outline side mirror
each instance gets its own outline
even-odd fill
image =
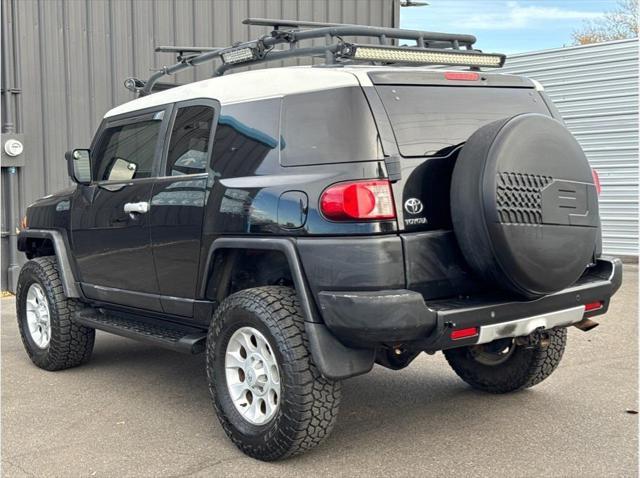
[[[87,149],[74,149],[76,150],[69,151],[64,154],[67,162],[68,174],[71,179],[77,184],[88,185],[91,181],[91,174],[90,151]]]

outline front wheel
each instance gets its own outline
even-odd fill
[[[86,306],[77,300],[67,298],[64,294],[63,287],[56,258],[52,256],[34,258],[23,266],[19,276],[16,293],[16,303],[18,326],[25,349],[33,363],[43,369],[51,371],[66,369],[85,363],[91,357],[95,338],[95,330],[73,322],[73,314]]]
[[[507,393],[534,386],[548,377],[558,366],[566,346],[567,334],[566,327],[547,331],[548,339],[543,342],[539,342],[534,345],[519,344],[517,339],[502,339],[486,344],[457,348],[444,351],[444,355],[452,368],[460,378],[476,389],[491,393]]]
[[[207,371],[209,387],[218,417],[227,435],[246,454],[256,459],[271,461],[298,454],[316,446],[329,434],[336,420],[341,394],[341,383],[324,378],[318,370],[310,353],[303,320],[295,291],[286,287],[262,287],[241,291],[230,296],[220,305],[213,318],[207,341]]]

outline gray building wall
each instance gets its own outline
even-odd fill
[[[3,80],[2,94],[11,100],[15,115],[15,130],[24,134],[25,166],[17,170],[19,194],[15,216],[22,217],[26,206],[38,198],[69,185],[63,152],[74,147],[86,147],[105,112],[114,106],[133,99],[133,95],[121,85],[124,79],[132,76],[147,79],[151,69],[176,62],[172,54],[154,52],[154,46],[168,45],[224,46],[254,38],[267,32],[267,28],[246,26],[240,22],[247,17],[307,20],[321,22],[354,23],[379,26],[398,26],[400,0],[3,0],[2,26],[9,40],[2,43],[3,69],[9,73]],[[1,289],[7,289],[8,233],[11,213],[3,207]],[[213,63],[180,74],[165,81],[183,83],[207,78],[213,73]],[[9,168],[2,167],[3,205],[5,205]],[[18,89],[19,93],[9,93],[7,89]],[[3,114],[3,133],[7,130]]]
[[[623,256],[638,256],[638,170],[639,166],[638,131],[638,39],[634,39],[528,53],[509,56],[503,71],[522,74],[539,81],[560,111],[568,127],[582,146],[592,167],[598,170],[603,190],[600,199],[600,211],[603,229],[603,247],[605,253]]]

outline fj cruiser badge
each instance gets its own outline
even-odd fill
[[[410,198],[405,201],[404,206],[405,209],[407,213],[415,215],[421,213],[423,210],[423,205],[421,201],[419,199],[415,198]]]

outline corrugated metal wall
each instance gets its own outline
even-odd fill
[[[153,52],[155,45],[174,45],[222,46],[256,37],[267,32],[266,28],[245,26],[240,22],[247,17],[260,17],[363,24],[381,26],[398,26],[400,0],[1,0],[10,3],[8,18],[1,19],[3,28],[13,27],[13,35],[16,46],[15,87],[22,89],[16,100],[17,114],[17,131],[24,133],[26,167],[19,170],[20,198],[20,215],[29,202],[69,185],[63,153],[73,147],[86,147],[104,113],[113,106],[132,99],[133,95],[122,86],[123,79],[132,76],[147,79],[151,69],[176,62],[174,55]],[[183,73],[168,81],[187,82],[209,77],[214,69],[211,63]],[[6,257],[3,256],[2,289],[6,283]],[[7,230],[6,210],[3,215],[3,232]],[[3,47],[3,59],[12,54]],[[3,167],[2,182],[6,184],[6,172]],[[4,238],[2,245],[5,253],[7,244]]]
[[[616,255],[638,256],[638,170],[639,166],[638,131],[638,40],[634,39],[536,52],[509,56],[504,71],[526,75],[539,81],[560,111],[568,127],[582,146],[593,168],[598,170],[603,188],[600,198],[600,212],[602,220],[604,252]]]

